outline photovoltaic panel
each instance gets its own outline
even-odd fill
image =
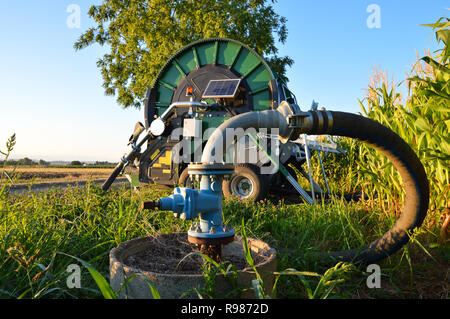
[[[222,80],[211,80],[208,84],[203,94],[202,98],[234,98],[237,92],[237,90],[241,81],[240,79],[226,79]]]

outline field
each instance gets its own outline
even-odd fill
[[[87,167],[79,166],[71,167],[70,165],[58,166],[17,166],[16,167],[6,166],[3,170],[4,174],[0,174],[0,182],[8,183],[10,193],[20,193],[28,190],[33,191],[45,191],[54,188],[63,188],[69,186],[82,186],[89,182],[99,184],[104,182],[109,176],[114,169],[110,167]],[[116,178],[115,185],[117,185],[128,180],[124,177]]]
[[[21,184],[38,183],[42,183],[46,182],[53,183],[63,182],[84,181],[91,179],[103,179],[108,177],[111,173],[113,169],[111,168],[94,168],[90,167],[86,168],[82,167],[59,167],[20,166],[16,167],[7,167],[4,169],[8,172],[14,171],[17,175],[15,179],[15,185]],[[7,177],[3,176],[1,177],[5,178]]]

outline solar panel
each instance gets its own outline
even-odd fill
[[[236,94],[238,88],[241,81],[241,79],[226,79],[222,80],[211,80],[208,84],[203,94],[202,98],[234,98]]]

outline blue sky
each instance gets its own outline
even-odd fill
[[[0,149],[4,149],[5,140],[15,131],[18,142],[13,153],[14,158],[28,157],[36,159],[55,160],[102,160],[117,161],[127,150],[126,143],[135,123],[144,120],[143,110],[122,109],[113,98],[104,95],[101,76],[95,63],[106,50],[96,45],[75,53],[73,44],[82,32],[93,24],[86,13],[91,5],[102,1],[84,0],[16,0],[0,2]],[[442,16],[449,16],[449,1],[433,0],[427,1],[409,0],[334,1],[328,0],[306,1],[280,0],[275,6],[278,13],[288,19],[288,37],[286,43],[279,48],[280,55],[289,55],[296,62],[288,72],[290,89],[295,93],[302,109],[308,109],[313,99],[328,109],[359,113],[358,99],[362,98],[374,66],[393,74],[396,81],[402,81],[416,59],[416,50],[421,56],[424,49],[436,50],[437,46],[430,28],[419,26],[424,23],[432,23]],[[80,28],[69,28],[66,22],[70,14],[67,9],[70,4],[80,5],[81,11]],[[366,22],[371,13],[366,11],[369,4],[376,4],[380,9],[380,28],[369,28]]]

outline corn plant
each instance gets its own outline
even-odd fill
[[[430,203],[430,211],[448,211],[449,193],[449,179],[450,139],[448,134],[450,127],[450,85],[449,52],[448,43],[450,32],[450,20],[442,17],[436,24],[426,25],[434,28],[438,42],[444,42],[444,47],[433,57],[429,55],[418,60],[414,67],[412,75],[407,79],[409,92],[407,100],[402,102],[402,95],[397,91],[398,87],[388,80],[385,73],[375,72],[364,100],[359,102],[364,115],[377,121],[393,130],[411,146],[421,160],[429,177],[431,194]],[[386,195],[382,200],[392,203],[399,199],[404,199],[401,179],[391,163],[386,158],[367,146],[361,145],[359,160],[360,169],[367,176],[372,176],[371,183],[372,191]]]

